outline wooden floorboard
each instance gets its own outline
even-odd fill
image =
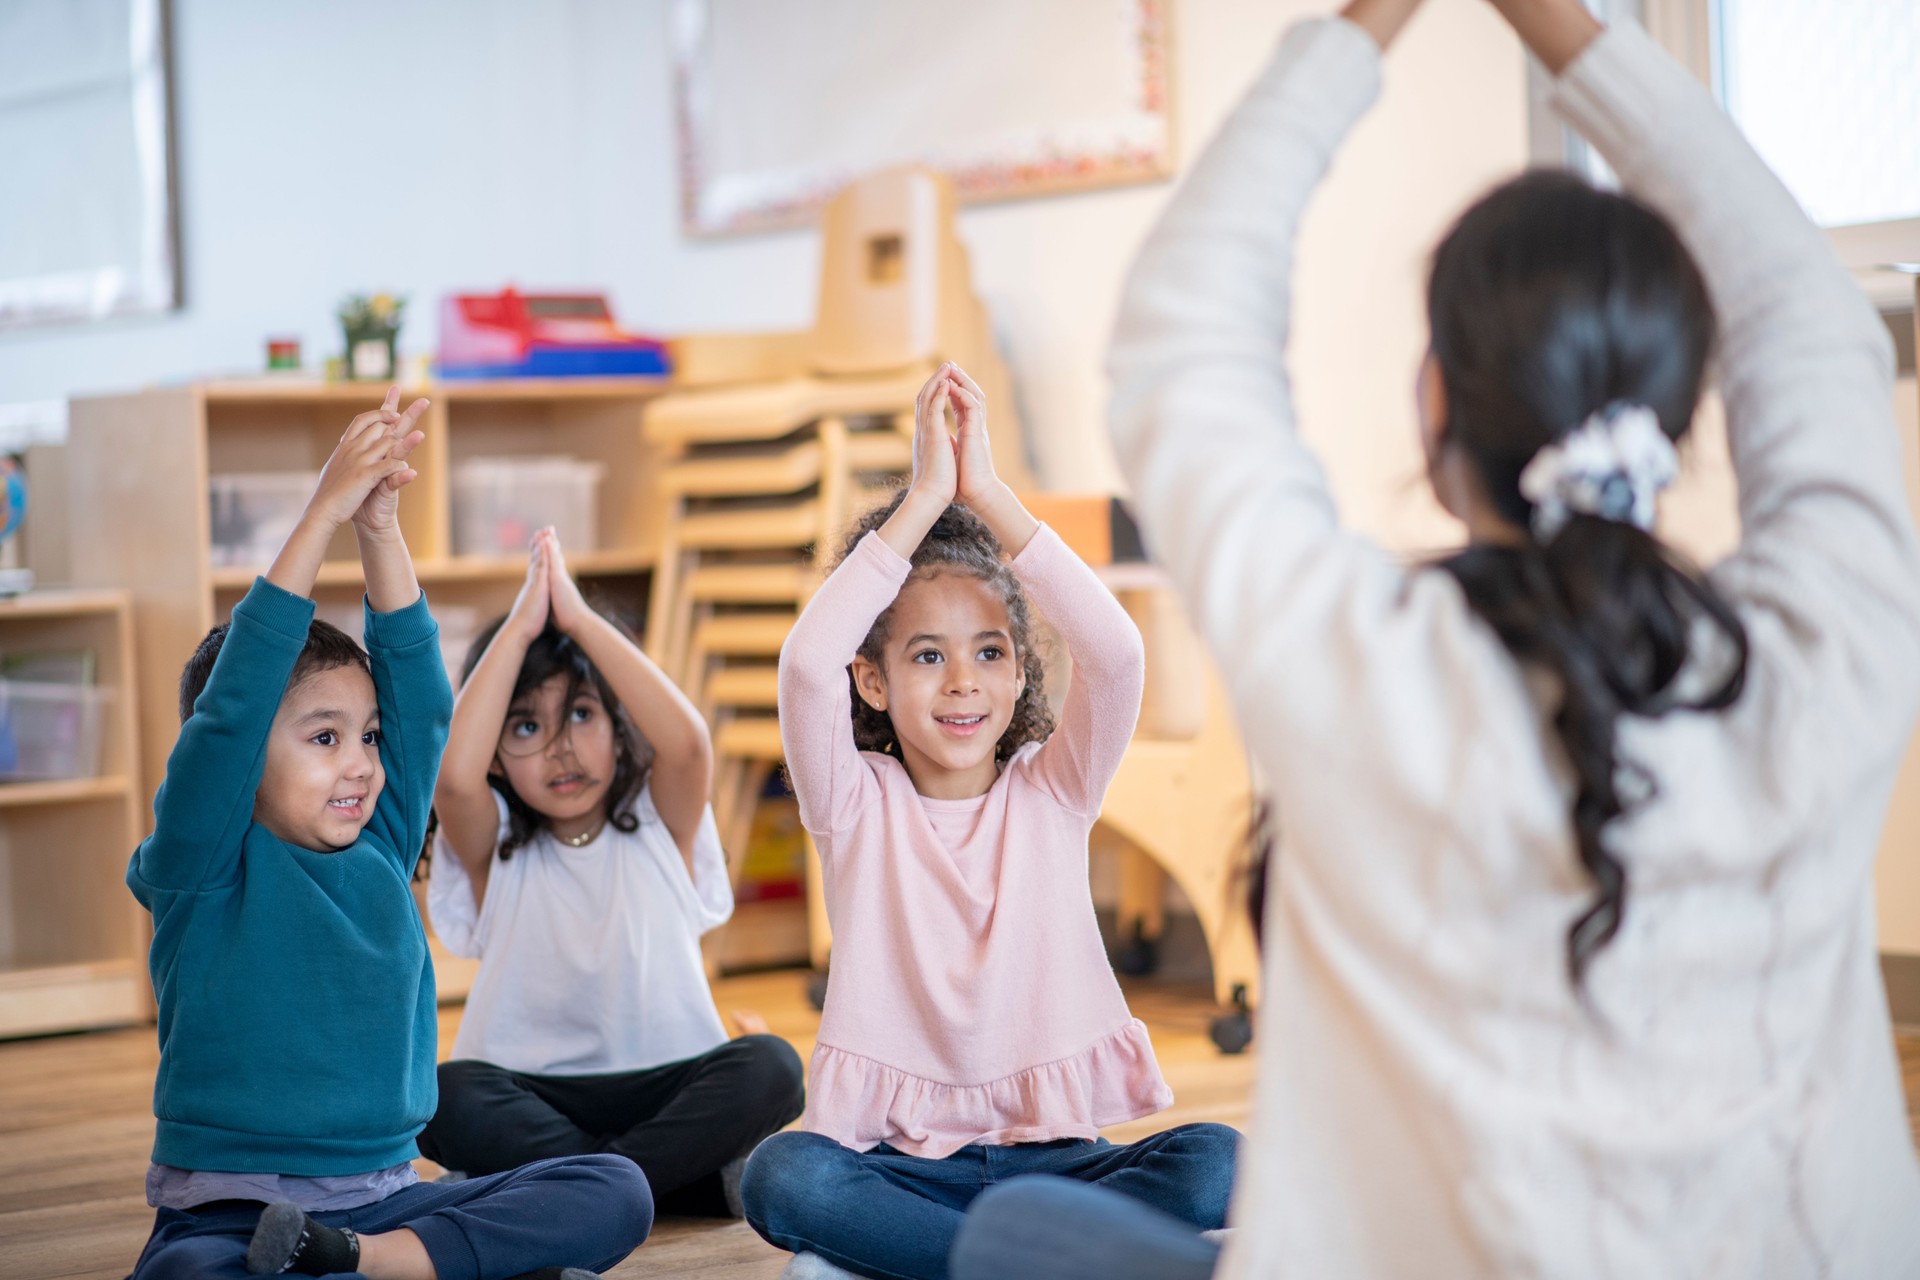
[[[152,1224],[142,1185],[153,1132],[150,1097],[157,1052],[151,1027],[0,1044],[0,1276],[103,1279],[126,1276]],[[1114,1140],[1130,1140],[1175,1124],[1209,1120],[1245,1126],[1254,1057],[1223,1058],[1205,1036],[1215,1008],[1200,988],[1148,983],[1129,985],[1130,1004],[1152,1031],[1155,1048],[1179,1102],[1172,1111],[1107,1130]],[[775,1280],[788,1256],[760,1241],[745,1224],[662,1218],[649,1242],[611,1274],[621,1280],[675,1276],[732,1280]],[[723,980],[715,989],[722,1011],[754,1010],[806,1057],[812,1047],[819,1019],[805,1002],[803,974],[780,973]],[[1920,1033],[1898,1036],[1910,1123],[1920,1145]],[[451,1045],[460,1010],[441,1010],[442,1056]],[[434,1176],[439,1168],[422,1160],[422,1174]]]

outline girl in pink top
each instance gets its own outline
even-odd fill
[[[1087,883],[1087,838],[1138,718],[1144,653],[1132,621],[1088,568],[1028,513],[992,469],[980,389],[951,363],[936,371],[918,397],[912,483],[898,499],[860,521],[848,551],[799,619],[781,654],[778,698],[786,758],[804,823],[819,847],[836,954],[801,1131],[774,1135],[753,1153],[741,1186],[747,1219],[769,1242],[803,1255],[789,1274],[945,1277],[948,1252],[967,1206],[989,1185],[1023,1173],[1050,1173],[1106,1185],[1205,1229],[1223,1225],[1239,1134],[1219,1124],[1184,1125],[1123,1148],[1100,1139],[1099,1128],[1162,1111],[1172,1103],[1144,1026],[1131,1016],[1102,949]],[[1067,643],[1074,672],[1056,728],[1046,701],[1028,594]]]

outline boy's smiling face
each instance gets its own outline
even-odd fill
[[[861,696],[889,716],[901,746],[902,760],[919,793],[929,798],[962,799],[985,794],[999,773],[996,749],[1025,686],[1023,664],[1015,648],[1007,605],[989,584],[965,572],[940,572],[908,580],[893,603],[882,667],[857,657],[852,665]]]
[[[358,665],[334,667],[315,672],[286,691],[270,730],[265,765],[256,797],[254,819],[282,841],[318,852],[337,851],[353,844],[370,817],[385,781],[379,750],[379,715],[373,681]]]

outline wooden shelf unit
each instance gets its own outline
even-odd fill
[[[151,803],[178,730],[177,683],[181,666],[208,629],[225,618],[265,566],[213,566],[209,478],[220,474],[320,470],[353,415],[379,406],[385,385],[263,378],[207,382],[71,401],[66,466],[70,527],[67,551],[76,585],[124,586],[131,595],[138,650],[141,833],[151,821]],[[468,458],[565,454],[602,464],[595,549],[569,548],[569,565],[637,628],[643,627],[649,581],[662,536],[657,458],[640,429],[642,406],[667,386],[662,378],[447,382],[403,389],[402,405],[423,394],[433,402],[419,424],[427,436],[413,457],[420,475],[401,496],[402,525],[417,571],[453,648],[458,649],[455,619],[484,623],[509,608],[525,574],[525,558],[453,554],[452,470]],[[314,594],[323,617],[351,617],[363,586],[351,529],[343,529],[330,546]],[[470,984],[473,965],[446,955],[435,947],[442,996],[460,997]]]
[[[123,883],[128,859],[143,830],[132,611],[127,592],[107,590],[41,590],[0,602],[0,655],[85,650],[93,654],[94,684],[112,695],[101,711],[99,777],[0,783],[0,1038],[126,1024],[151,1016],[151,996],[145,966],[146,918]]]

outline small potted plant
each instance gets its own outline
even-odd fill
[[[395,377],[398,367],[396,346],[406,300],[386,293],[349,295],[337,309],[345,336],[345,368],[347,377],[354,379],[389,380]]]

